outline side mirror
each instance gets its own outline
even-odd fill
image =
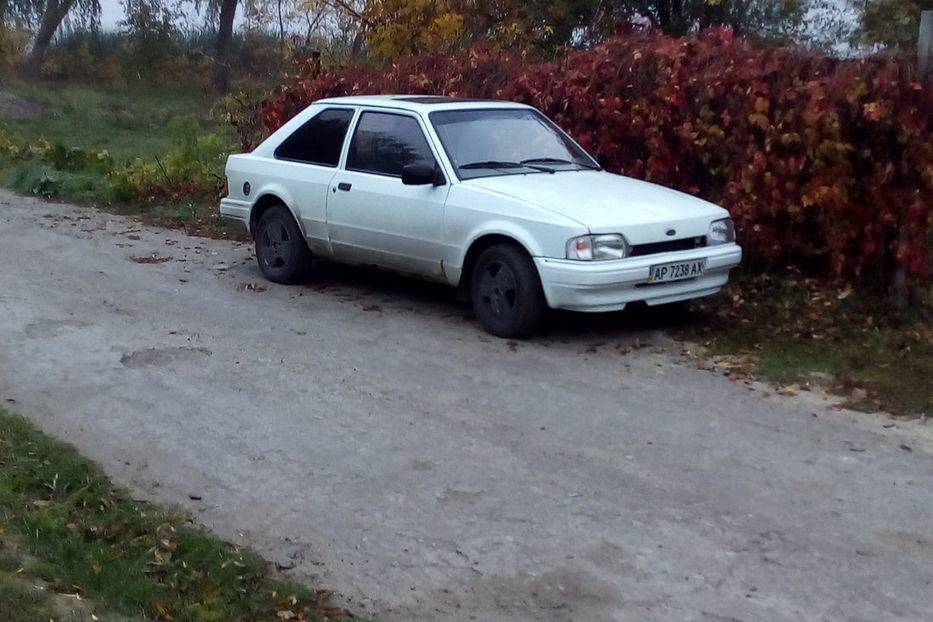
[[[402,183],[406,185],[444,185],[446,182],[442,173],[438,167],[434,167],[424,164],[410,164],[403,167],[402,172]]]

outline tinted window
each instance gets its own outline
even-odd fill
[[[279,145],[275,152],[276,158],[287,159],[333,167],[338,165],[343,142],[353,115],[353,110],[341,109],[326,109],[305,123]]]
[[[374,112],[365,112],[361,117],[350,146],[347,164],[347,169],[397,176],[401,176],[403,167],[410,164],[425,164],[434,167],[435,160],[418,122],[414,118],[400,115]]]

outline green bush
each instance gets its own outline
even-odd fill
[[[167,131],[171,138],[171,146],[165,156],[151,159],[138,158],[125,164],[117,164],[107,150],[75,148],[41,139],[29,145],[0,127],[0,166],[6,169],[6,184],[20,192],[51,198],[55,197],[81,201],[94,200],[107,202],[162,201],[172,203],[185,199],[214,202],[224,188],[223,167],[230,148],[218,134],[205,133],[194,115],[172,117],[167,123]]]
[[[168,131],[172,139],[172,147],[164,158],[157,158],[153,161],[138,158],[126,166],[114,171],[110,182],[120,196],[126,196],[133,190],[138,197],[176,201],[185,197],[192,198],[217,199],[224,186],[223,168],[227,154],[232,150],[217,134],[204,133],[195,115],[185,115],[171,119],[168,124]]]

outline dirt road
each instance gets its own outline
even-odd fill
[[[262,282],[246,244],[194,238],[99,212],[0,194],[0,400],[78,447],[140,496],[181,506],[223,535],[251,545],[287,567],[289,575],[332,588],[349,607],[384,620],[577,621],[844,621],[923,620],[933,611],[933,436],[927,426],[827,408],[834,402],[816,393],[795,398],[771,395],[698,368],[655,326],[628,327],[629,316],[559,316],[539,339],[518,343],[487,337],[445,290],[362,271],[323,267],[309,286],[286,288]]]

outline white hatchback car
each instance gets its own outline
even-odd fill
[[[312,257],[376,266],[450,284],[471,303],[484,329],[501,337],[519,337],[533,332],[547,307],[580,311],[618,311],[634,300],[656,306],[719,292],[741,257],[732,222],[723,208],[670,189],[606,172],[576,143],[536,109],[522,104],[430,96],[394,95],[333,98],[317,101],[285,124],[250,153],[229,156],[226,168],[229,195],[221,200],[221,214],[244,222],[254,238],[259,269],[273,282],[288,283],[301,279]]]

